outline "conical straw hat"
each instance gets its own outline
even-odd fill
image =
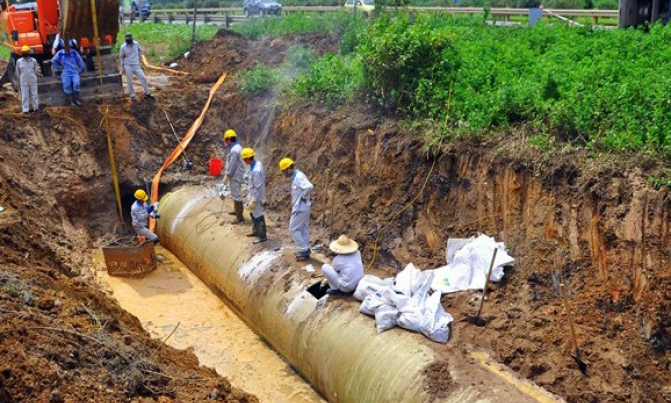
[[[358,250],[358,244],[345,235],[341,235],[336,241],[331,242],[329,247],[334,253],[339,254],[349,254],[354,252]]]

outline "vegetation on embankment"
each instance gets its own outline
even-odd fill
[[[479,18],[397,13],[383,15],[373,21],[352,20],[342,32],[341,54],[313,60],[305,72],[294,80],[292,90],[298,97],[337,104],[359,99],[372,100],[392,115],[415,120],[431,119],[443,121],[449,110],[450,132],[462,135],[481,134],[521,126],[563,142],[603,150],[636,150],[671,151],[671,76],[663,73],[671,69],[671,54],[662,44],[671,40],[671,28],[656,24],[647,32],[632,29],[626,30],[603,31],[542,24],[536,27],[489,27]],[[274,21],[263,22],[272,33]]]
[[[188,51],[191,45],[192,31],[192,26],[172,24],[155,23],[129,24],[120,30],[117,37],[117,44],[114,49],[116,53],[124,40],[125,33],[132,33],[136,41],[138,41],[145,50],[145,55],[153,62],[158,62],[162,63]],[[219,26],[205,24],[196,26],[196,41],[199,42],[206,40],[211,39],[220,28]]]

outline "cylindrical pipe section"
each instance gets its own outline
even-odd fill
[[[358,313],[358,302],[350,299],[317,299],[305,290],[317,280],[292,258],[284,259],[282,250],[274,250],[272,242],[255,246],[242,234],[250,228],[223,224],[224,217],[228,217],[219,199],[203,189],[184,188],[165,196],[161,201],[158,234],[162,244],[171,251],[197,275],[234,308],[253,330],[263,338],[328,400],[334,403],[357,403],[494,402],[499,396],[510,398],[517,402],[546,401],[542,399],[529,399],[529,393],[520,393],[520,388],[492,374],[492,371],[472,363],[466,372],[450,364],[450,376],[453,382],[449,391],[443,390],[438,399],[424,374],[428,365],[434,362],[434,347],[423,336],[396,328],[377,335],[373,319]],[[476,378],[480,380],[481,388],[472,381]]]

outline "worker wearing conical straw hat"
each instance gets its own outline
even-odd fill
[[[333,260],[332,264],[323,264],[322,271],[326,279],[323,281],[329,285],[328,294],[345,294],[353,292],[356,288],[364,273],[361,255],[358,249],[358,244],[345,235],[341,235],[336,241],[331,242],[329,247],[331,251],[337,255]]]

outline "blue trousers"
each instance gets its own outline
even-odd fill
[[[63,87],[63,90],[66,95],[71,95],[73,91],[78,92],[80,91],[80,76],[78,72],[63,71],[61,75],[61,79]]]

